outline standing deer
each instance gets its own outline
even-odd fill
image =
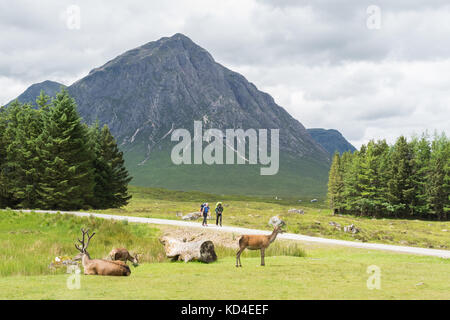
[[[95,232],[90,235],[88,230],[86,231],[82,228],[81,230],[83,235],[82,240],[78,239],[81,245],[81,247],[76,244],[74,245],[80,252],[83,267],[85,275],[95,275],[118,276],[129,276],[131,272],[130,268],[124,262],[120,261],[112,261],[97,259],[91,259],[89,254],[87,251],[88,246],[91,239],[95,234]],[[85,236],[87,233],[87,243],[85,243]]]
[[[109,254],[109,256],[111,260],[119,260],[125,262],[130,261],[133,265],[135,267],[139,265],[138,254],[135,254],[134,258],[131,254],[130,254],[128,250],[124,248],[114,248]]]
[[[260,250],[261,254],[261,266],[265,266],[264,256],[265,258],[265,250],[271,243],[275,241],[276,238],[279,233],[283,233],[286,231],[282,230],[282,225],[278,225],[273,230],[272,234],[268,235],[243,235],[239,240],[239,249],[236,256],[236,267],[242,267],[241,261],[240,257],[242,252],[247,248],[250,250]]]

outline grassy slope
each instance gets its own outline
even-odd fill
[[[260,165],[173,165],[170,158],[170,148],[154,149],[150,159],[144,165],[138,166],[137,164],[144,160],[142,153],[136,150],[146,150],[145,146],[140,145],[126,151],[125,156],[127,167],[133,177],[133,185],[174,189],[194,190],[219,194],[232,194],[294,196],[302,195],[312,197],[317,197],[325,195],[329,168],[328,164],[319,164],[316,160],[297,159],[285,154],[280,155],[279,173],[272,176],[260,176]]]
[[[222,196],[197,192],[190,192],[172,191],[161,189],[130,187],[133,197],[129,205],[121,209],[102,210],[98,212],[125,215],[172,219],[178,219],[177,212],[187,213],[199,210],[199,205],[203,202],[208,201],[213,209],[217,201],[222,201],[226,206],[224,212],[224,225],[230,225],[263,229],[269,229],[267,222],[273,215],[280,215],[287,223],[287,231],[294,233],[340,239],[435,248],[450,248],[450,222],[409,220],[403,219],[374,219],[365,217],[347,216],[334,216],[331,211],[324,206],[323,201],[313,205],[305,198],[301,205],[294,199],[285,198],[280,201],[269,198],[259,198],[244,196]],[[339,223],[342,227],[353,223],[362,230],[359,234],[353,235],[341,232],[328,224],[332,221]],[[287,212],[292,208],[302,208],[306,213],[302,215]]]
[[[156,240],[159,231],[151,226],[116,223],[103,220],[38,214],[26,214],[0,211],[0,232],[2,247],[0,263],[0,272],[4,275],[12,270],[14,275],[0,277],[0,299],[448,299],[450,290],[450,261],[443,259],[347,248],[313,246],[307,248],[307,257],[273,256],[266,258],[266,267],[260,267],[257,252],[245,252],[242,258],[243,268],[235,269],[233,251],[218,249],[219,261],[212,264],[167,262],[159,257],[162,247]],[[46,267],[55,254],[75,254],[72,244],[81,225],[96,229],[98,233],[92,241],[91,255],[102,256],[114,245],[123,244],[132,249],[146,250],[145,262],[137,268],[132,268],[132,276],[125,278],[90,276],[81,276],[81,290],[70,290],[65,286],[68,276],[60,271],[53,275]],[[369,264],[381,267],[381,290],[368,290],[366,286],[368,275],[366,271]],[[22,274],[35,274],[28,277]],[[279,240],[280,246],[285,245]]]

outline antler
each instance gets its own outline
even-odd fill
[[[79,241],[81,245],[81,249],[76,243],[75,246],[80,252],[85,252],[88,246],[91,239],[95,234],[95,232],[91,235],[89,235],[89,230],[85,230],[84,228],[80,228],[83,236],[81,241],[78,237],[78,241]],[[86,245],[85,243],[85,237],[86,233],[88,237],[88,241]]]

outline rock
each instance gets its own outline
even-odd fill
[[[444,232],[448,232],[448,230],[447,229],[443,229],[440,231]]]
[[[346,232],[354,234],[358,233],[361,231],[357,228],[356,228],[354,224],[350,224],[352,225],[346,226],[344,228],[344,232]]]
[[[313,199],[312,198],[311,203],[315,203],[319,201],[317,199]]]
[[[314,221],[315,224],[320,225],[321,225],[321,222],[319,221]]]
[[[196,220],[200,218],[201,216],[202,218],[202,213],[200,212],[192,212],[187,214],[183,216],[182,215],[182,220]]]
[[[281,218],[280,220],[279,216],[275,216],[271,218],[268,223],[274,227],[277,226],[281,226],[285,225],[285,223]]]
[[[178,212],[177,211],[176,216],[182,218],[180,217],[184,217],[183,216],[182,212]]]
[[[293,213],[304,214],[304,210],[300,209],[296,209],[295,208],[288,210],[288,213]]]
[[[335,227],[336,229],[341,230],[341,226],[340,224],[333,221],[330,221],[329,224],[330,225]]]

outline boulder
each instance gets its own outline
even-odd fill
[[[202,217],[202,213],[200,212],[192,212],[187,214],[183,216],[182,215],[182,220],[196,220]]]
[[[304,214],[304,210],[300,209],[296,209],[295,208],[288,210],[288,213],[291,213]]]
[[[357,228],[356,228],[354,224],[350,224],[352,225],[346,226],[344,228],[344,232],[346,232],[354,234],[359,233],[360,230]]]

